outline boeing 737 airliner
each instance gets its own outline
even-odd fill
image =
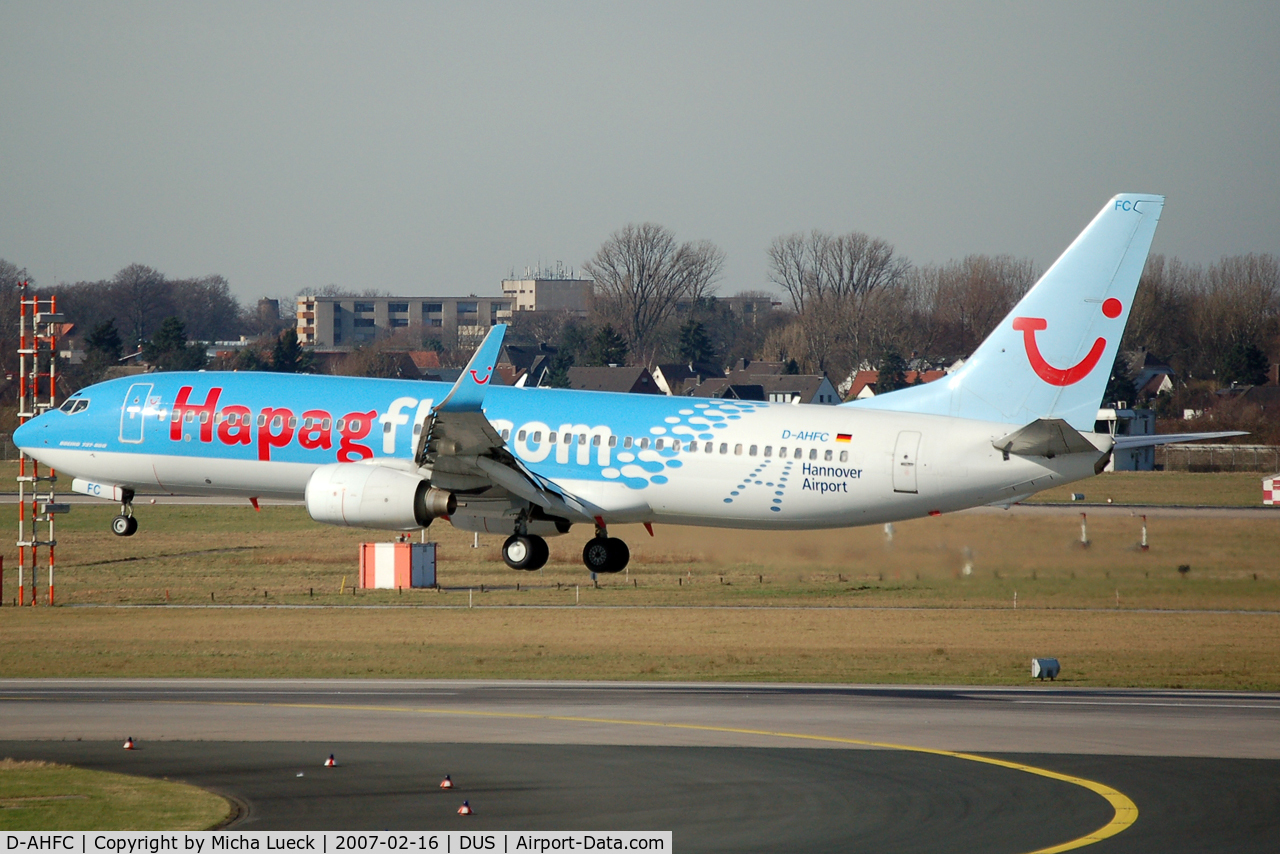
[[[617,572],[629,562],[628,546],[607,533],[609,523],[659,523],[745,528],[805,529],[873,524],[1020,500],[1038,491],[1101,472],[1116,443],[1185,440],[1194,436],[1117,437],[1093,432],[1097,412],[1164,202],[1162,196],[1126,194],[1115,196],[957,372],[941,381],[835,407],[498,386],[490,383],[505,327],[494,326],[456,383],[254,373],[155,373],[92,385],[18,429],[13,439],[25,453],[73,478],[72,490],[121,503],[112,530],[125,537],[137,531],[131,503],[138,492],[303,499],[313,520],[330,524],[397,530],[423,529],[439,517],[464,530],[507,535],[502,556],[515,569],[536,570],[548,560],[545,537],[566,533],[574,523],[595,525],[582,559],[592,572]]]

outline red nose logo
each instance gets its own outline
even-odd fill
[[[1048,384],[1059,386],[1067,386],[1081,381],[1095,368],[1106,347],[1106,340],[1100,337],[1096,339],[1086,356],[1077,364],[1068,368],[1057,368],[1049,364],[1041,354],[1035,336],[1036,332],[1047,328],[1047,322],[1045,318],[1016,317],[1012,324],[1014,330],[1023,332],[1025,346],[1030,364],[1037,375]],[[1105,316],[1114,319],[1120,315],[1123,306],[1118,299],[1110,298],[1103,303],[1102,309]]]

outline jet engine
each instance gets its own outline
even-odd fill
[[[312,473],[305,490],[305,504],[310,515],[315,521],[334,525],[395,530],[411,530],[428,527],[436,517],[452,515],[457,510],[457,500],[453,493],[431,486],[429,481],[412,473],[377,465],[353,463],[336,463],[319,467]]]

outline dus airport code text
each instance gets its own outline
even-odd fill
[[[430,833],[242,832],[201,831],[172,833],[133,832],[5,833],[4,853],[53,852],[60,854],[156,854],[169,851],[196,854],[230,851],[318,852],[322,854],[357,852],[400,851],[435,852],[483,852],[487,854],[626,851],[672,852],[672,832],[434,832]]]

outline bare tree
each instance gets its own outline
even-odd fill
[[[908,260],[895,256],[891,243],[857,232],[837,236],[815,230],[806,235],[796,234],[776,238],[769,248],[770,280],[789,294],[805,339],[806,370],[843,374],[899,337],[907,319],[902,281],[910,267]]]
[[[592,259],[584,263],[582,270],[593,279],[596,310],[623,333],[634,359],[644,364],[652,360],[657,348],[659,335],[672,320],[681,301],[693,301],[709,296],[724,263],[724,254],[709,241],[678,243],[670,230],[654,223],[629,224],[612,234]]]
[[[967,357],[1007,314],[1039,277],[1034,261],[1007,256],[970,255],[959,261],[914,268],[907,282],[915,305],[916,322],[912,348],[921,352],[954,357]]]
[[[1264,347],[1280,332],[1280,264],[1275,256],[1264,253],[1225,257],[1207,268],[1157,256],[1149,258],[1138,288],[1125,339],[1125,350],[1149,350],[1168,360],[1178,373],[1187,377],[1211,378],[1224,355],[1238,345]]]

